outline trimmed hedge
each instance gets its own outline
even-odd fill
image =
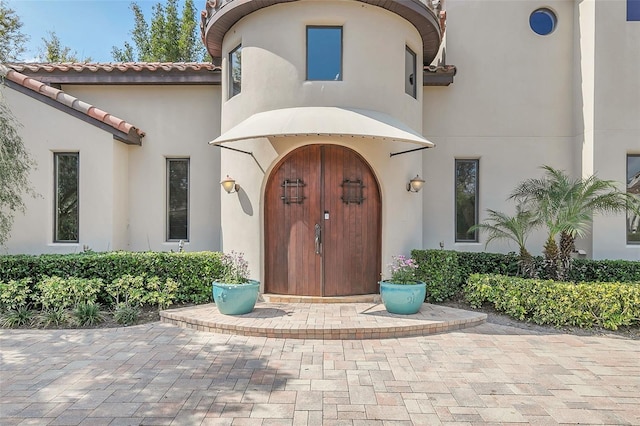
[[[449,299],[460,292],[470,275],[477,273],[516,276],[518,269],[518,256],[514,253],[505,254],[478,252],[461,252],[446,250],[428,249],[430,250],[413,250],[411,254],[418,264],[418,277],[427,283],[428,301],[438,302]],[[575,282],[603,282],[640,283],[640,261],[574,259],[572,267],[568,275],[568,281]],[[537,256],[534,260],[539,276],[544,278],[543,258]]]
[[[26,278],[31,278],[33,284],[47,277],[56,276],[64,278],[70,277],[100,279],[107,284],[125,275],[157,277],[163,282],[170,278],[179,284],[176,301],[182,303],[203,303],[211,301],[211,282],[222,275],[221,253],[216,252],[173,253],[169,252],[109,252],[101,253],[32,256],[28,255],[10,255],[0,256],[0,281],[20,280]]]
[[[492,304],[497,310],[520,320],[556,326],[599,327],[614,330],[621,326],[632,326],[640,324],[640,283],[600,282],[574,283],[522,278],[491,274],[471,274],[464,289],[465,299],[474,307],[479,307],[486,303]]]

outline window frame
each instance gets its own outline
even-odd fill
[[[180,241],[189,242],[190,236],[190,191],[191,181],[190,176],[191,170],[189,157],[166,157],[166,166],[165,170],[166,176],[165,188],[166,192],[165,219],[166,224],[165,235],[165,242],[176,242]],[[170,205],[171,197],[171,164],[175,162],[185,162],[187,166],[186,178],[187,186],[186,191],[187,195],[186,208],[186,238],[171,238],[171,213],[172,213]]]
[[[241,93],[242,89],[242,44],[238,44],[234,49],[229,52],[228,59],[228,99],[230,99],[237,95]],[[237,93],[235,90],[234,80],[233,75],[235,67],[234,66],[234,56],[236,52],[240,52],[240,61],[238,65],[240,73],[240,76]]]
[[[474,232],[474,237],[471,239],[464,239],[458,238],[458,193],[457,188],[458,184],[457,180],[458,174],[458,164],[467,163],[471,163],[475,164],[474,207],[474,222],[472,226],[479,223],[479,193],[480,191],[479,186],[480,168],[479,170],[480,163],[480,159],[476,158],[476,159],[471,158],[467,159],[461,158],[463,159],[455,159],[454,168],[454,239],[455,243],[479,243],[479,233],[477,229]]]
[[[343,26],[339,25],[307,25],[305,29],[306,44],[305,81],[343,81],[344,77],[343,76],[344,50],[344,33]],[[309,61],[310,57],[309,42],[309,29],[336,29],[340,31],[340,62],[339,79],[333,79],[309,78]]]
[[[63,152],[54,152],[53,155],[54,176],[53,195],[54,200],[53,207],[53,243],[68,244],[75,244],[79,243],[80,232],[80,153],[75,151]],[[72,240],[59,238],[59,230],[60,218],[58,210],[59,208],[59,184],[60,180],[59,171],[59,159],[62,157],[72,157],[76,158],[76,195],[77,203],[75,217],[76,227],[75,231],[77,238]]]
[[[630,235],[629,222],[629,216],[630,212],[628,209],[625,214],[625,239],[627,245],[636,246],[640,245],[640,240],[636,241],[629,240]],[[626,176],[625,183],[625,191],[628,195],[629,175],[630,171],[629,170],[630,163],[629,158],[637,158],[640,162],[640,154],[626,154],[626,163],[625,172],[626,170],[625,178]],[[640,168],[638,171],[640,172]]]
[[[417,99],[417,56],[415,52],[407,45],[405,45],[405,71],[404,75],[405,79],[405,93],[411,96],[415,99]],[[409,70],[407,68],[407,54],[409,54],[412,60],[412,64],[413,68],[411,74],[409,74]],[[412,93],[407,92],[407,82],[411,83]],[[413,83],[410,82],[411,78],[413,78]]]

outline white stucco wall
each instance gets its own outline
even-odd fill
[[[605,2],[595,2],[595,67],[593,87],[594,108],[593,125],[593,159],[594,171],[600,178],[614,180],[621,183],[620,188],[625,190],[627,154],[640,154],[640,22],[626,22],[626,2],[622,0]],[[640,245],[626,245],[626,228],[625,215],[595,216],[594,221],[592,254],[596,258],[640,260]]]
[[[424,248],[438,248],[440,242],[444,242],[445,248],[468,251],[484,251],[486,238],[482,233],[478,243],[455,243],[455,159],[479,159],[479,212],[481,221],[485,219],[487,208],[512,213],[516,210],[514,203],[506,200],[509,194],[521,180],[542,175],[539,166],[548,165],[573,173],[574,138],[573,125],[573,7],[571,1],[548,1],[544,5],[554,10],[558,17],[558,26],[552,34],[544,37],[536,34],[529,27],[529,14],[543,5],[536,1],[493,1],[447,0],[447,63],[456,65],[458,69],[454,83],[447,87],[424,87],[423,133],[438,146],[423,153],[425,179],[423,243]],[[528,245],[532,253],[540,254],[545,234],[537,233],[530,238]],[[517,247],[495,240],[486,250],[498,252],[517,251]]]
[[[24,214],[17,212],[11,234],[4,251],[11,254],[68,253],[80,252],[85,244],[95,251],[102,251],[127,248],[123,244],[124,235],[120,228],[123,218],[123,209],[121,179],[114,170],[115,163],[125,156],[128,148],[120,142],[114,140],[111,134],[11,89],[2,86],[1,91],[11,110],[22,126],[19,131],[27,149],[37,164],[37,168],[30,173],[29,179],[38,196],[34,198],[25,197],[26,210]],[[53,183],[54,169],[54,152],[79,152],[80,181],[79,186],[79,243],[53,243],[54,200],[55,196]]]
[[[128,245],[126,249],[135,251],[150,250],[162,251],[177,250],[178,242],[166,242],[166,158],[190,158],[189,242],[184,243],[186,251],[216,250],[220,249],[220,187],[219,148],[209,146],[208,142],[220,135],[220,88],[213,86],[183,86],[64,86],[64,90],[113,114],[123,118],[146,132],[142,145],[129,148],[128,162],[122,162],[116,174],[128,177],[122,188],[127,199],[125,203],[128,207]]]

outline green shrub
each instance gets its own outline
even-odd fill
[[[153,277],[147,281],[146,286],[147,293],[145,299],[146,303],[153,305],[157,305],[159,310],[167,308],[169,306],[174,302],[178,288],[178,284],[172,278],[167,278],[163,283],[159,277]]]
[[[5,280],[17,280],[31,277],[34,283],[50,276],[100,279],[107,284],[125,275],[158,277],[163,283],[169,278],[178,283],[175,302],[204,303],[211,301],[211,282],[222,275],[221,253],[217,252],[173,253],[165,252],[120,252],[96,253],[88,252],[83,254],[30,256],[26,255],[12,255],[0,256],[0,275]],[[107,302],[108,295],[104,293],[99,296],[99,301]]]
[[[45,310],[56,308],[66,309],[74,307],[81,303],[95,303],[103,286],[102,279],[91,279],[74,277],[64,278],[56,276],[46,277],[37,283],[36,287],[38,291],[37,297],[39,302]]]
[[[119,303],[116,307],[114,311],[114,318],[118,324],[127,325],[131,325],[135,324],[138,320],[140,314],[140,310],[138,307],[129,305],[124,303]]]
[[[117,305],[121,304],[134,305],[141,305],[145,302],[146,294],[144,276],[133,276],[127,274],[106,285],[106,292],[113,298],[113,302]]]
[[[497,310],[520,320],[530,321],[539,324],[548,324],[557,326],[600,327],[614,330],[621,326],[640,325],[640,283],[601,282],[573,283],[485,274],[471,274],[465,287],[465,298],[475,308],[487,303],[492,304]]]
[[[32,319],[33,313],[27,306],[18,306],[16,309],[12,309],[3,314],[0,320],[0,324],[4,327],[15,327],[24,326],[30,324]]]
[[[32,281],[31,278],[24,278],[16,280],[10,280],[7,282],[0,281],[0,312],[5,312],[9,310],[16,310],[20,308],[29,306],[30,302],[31,286]]]
[[[103,321],[104,317],[100,309],[100,305],[92,302],[83,302],[76,305],[73,311],[74,318],[77,325],[82,326],[93,326]]]
[[[418,266],[416,273],[418,279],[427,283],[427,293],[426,300],[432,302],[440,302],[449,299],[460,291],[462,281],[458,261],[458,253],[454,251],[434,250],[413,250],[411,254],[412,258],[417,262]]]
[[[44,310],[38,314],[35,320],[35,325],[42,327],[48,327],[52,326],[59,327],[67,325],[71,322],[71,316],[67,310],[63,308],[53,308]]]

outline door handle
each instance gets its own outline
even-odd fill
[[[321,228],[319,224],[315,224],[315,254],[321,254]]]

